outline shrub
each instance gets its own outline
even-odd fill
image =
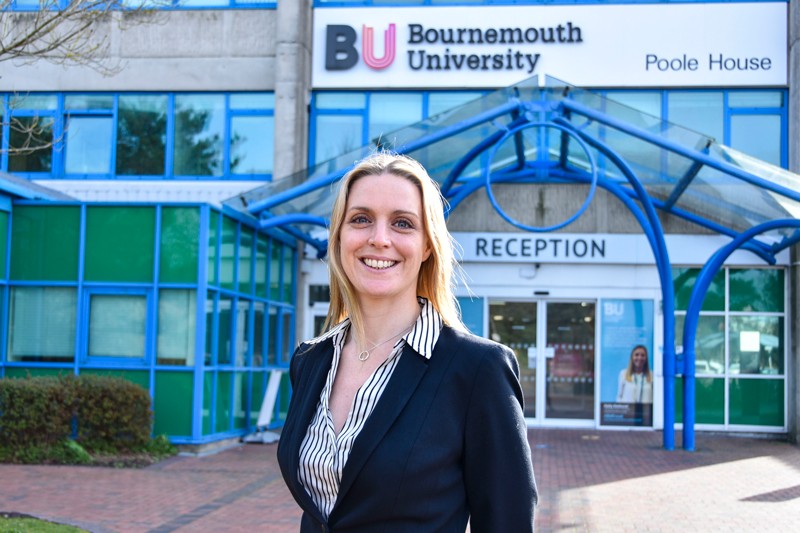
[[[17,462],[49,462],[86,463],[90,453],[146,452],[151,444],[152,411],[148,392],[135,384],[120,378],[88,375],[84,376],[67,375],[56,377],[38,377],[23,379],[0,379],[0,433],[3,437],[0,447],[0,459]]]

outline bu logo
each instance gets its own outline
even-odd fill
[[[326,29],[326,43],[325,66],[326,70],[346,70],[352,68],[358,61],[359,55],[355,45],[357,36],[355,31],[351,26],[343,25],[328,25]],[[384,33],[384,51],[383,56],[379,58],[375,57],[374,48],[374,31],[373,27],[362,26],[362,55],[364,63],[373,70],[381,70],[387,68],[393,63],[396,53],[396,24],[389,24],[389,28]]]

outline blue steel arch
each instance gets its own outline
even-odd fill
[[[733,239],[731,246],[749,250],[768,263],[774,264],[778,253],[800,240],[800,225],[785,222],[764,226],[764,220],[781,217],[775,215],[788,203],[800,213],[800,176],[791,175],[797,184],[796,191],[784,176],[762,175],[740,163],[727,149],[718,154],[711,151],[717,146],[708,138],[698,146],[687,147],[665,135],[661,136],[613,116],[604,101],[594,106],[586,104],[599,97],[562,84],[554,88],[527,87],[522,84],[497,92],[506,99],[489,108],[478,106],[470,116],[446,125],[426,121],[408,128],[413,136],[392,148],[396,152],[416,156],[431,172],[432,166],[414,153],[481,127],[488,130],[447,164],[440,187],[451,211],[474,192],[486,185],[487,179],[465,176],[466,168],[516,132],[514,168],[498,170],[496,179],[510,179],[521,182],[543,172],[561,182],[594,183],[592,176],[579,168],[570,168],[567,153],[571,138],[582,141],[599,152],[620,171],[624,181],[599,176],[595,183],[620,199],[641,226],[653,251],[661,285],[664,310],[664,448],[674,449],[674,391],[675,367],[674,294],[669,257],[657,209]],[[312,237],[308,228],[326,225],[330,213],[310,213],[324,203],[319,196],[332,194],[331,187],[353,166],[352,162],[371,152],[375,148],[365,147],[356,154],[348,154],[339,159],[345,164],[332,165],[335,170],[304,181],[307,173],[263,187],[244,201],[248,213],[261,219],[261,226],[279,228],[316,248],[321,258],[327,251],[327,240]],[[671,193],[666,197],[651,193],[625,158],[600,135],[589,131],[594,124],[610,128],[619,133],[690,161],[692,165],[674,182],[664,177],[658,185],[672,187]],[[562,130],[558,165],[527,162],[524,147],[517,130],[537,124],[542,123]],[[759,203],[744,207],[733,201],[705,196],[704,189],[694,186],[708,169],[751,189]],[[684,402],[684,449],[694,449],[694,417],[693,402]],[[795,232],[777,243],[764,243],[754,236],[774,228],[794,228]],[[694,209],[686,199],[717,202],[715,214],[730,215],[728,225],[724,216],[710,216],[703,210]],[[684,372],[684,390],[693,391],[694,367],[691,373]],[[226,203],[229,208],[242,210],[239,197]],[[684,354],[694,347],[684,338]],[[708,188],[708,177],[701,185]],[[762,230],[749,229],[748,224]],[[630,187],[621,186],[626,181]]]

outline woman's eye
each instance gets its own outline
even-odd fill
[[[395,222],[395,225],[402,229],[413,229],[413,225],[407,220],[403,219],[400,219]]]
[[[353,224],[364,224],[369,222],[369,218],[362,214],[358,214],[358,215],[353,216],[350,221]]]

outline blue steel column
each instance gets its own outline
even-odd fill
[[[652,202],[649,196],[627,163],[607,145],[575,128],[566,119],[557,118],[553,121],[563,125],[570,124],[579,136],[606,156],[619,168],[633,188],[644,209],[651,228],[651,234],[645,230],[655,258],[661,286],[663,305],[663,328],[662,369],[664,377],[664,412],[663,447],[667,450],[674,450],[674,378],[675,374],[674,325],[674,289],[671,274],[671,266],[664,238],[664,233]],[[617,122],[608,118],[610,125]]]
[[[792,219],[784,219],[766,222],[753,227],[735,237],[733,241],[718,250],[702,268],[692,292],[686,315],[683,340],[684,356],[684,398],[683,447],[687,450],[695,450],[695,436],[694,432],[695,418],[695,361],[696,357],[695,348],[696,332],[702,303],[713,278],[722,266],[727,258],[743,244],[757,235],[774,229],[791,227],[800,228],[800,220]]]

